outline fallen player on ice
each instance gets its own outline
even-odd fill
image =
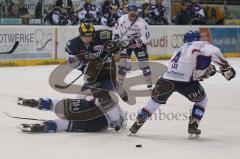
[[[18,98],[18,104],[22,106],[34,108],[41,110],[45,110],[54,112],[59,118],[55,120],[48,120],[44,122],[40,123],[32,124],[21,124],[19,128],[24,132],[35,133],[50,133],[66,131],[67,132],[98,132],[106,130],[109,128],[113,128],[113,130],[118,131],[126,128],[126,123],[125,114],[117,102],[112,101],[110,106],[108,110],[102,110],[97,99],[89,96],[85,96],[87,97],[76,99],[65,99],[55,100],[47,98],[31,99]]]

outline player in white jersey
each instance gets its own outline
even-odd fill
[[[119,69],[118,73],[119,75],[119,82],[123,84],[125,76],[126,76],[126,72],[131,69],[131,64],[129,63],[129,59],[131,56],[132,52],[134,52],[138,60],[138,62],[139,66],[142,71],[147,83],[148,88],[152,87],[151,72],[148,62],[147,44],[150,34],[148,25],[145,20],[138,16],[138,7],[133,3],[132,3],[128,5],[128,14],[121,16],[113,31],[113,35],[115,39],[125,40],[131,38],[133,39],[132,42],[131,46],[127,49],[122,50],[120,54],[120,62],[118,67]]]
[[[161,104],[165,104],[168,99],[172,94],[173,92],[177,92],[181,94],[187,98],[194,103],[191,116],[189,117],[189,121],[188,132],[191,138],[194,138],[199,136],[201,132],[198,128],[199,123],[204,115],[205,109],[207,105],[207,97],[205,92],[203,88],[199,82],[200,81],[214,75],[217,71],[214,65],[210,64],[213,62],[219,66],[220,71],[224,77],[228,80],[230,80],[235,77],[236,72],[226,60],[220,50],[220,49],[212,45],[205,41],[200,41],[200,36],[199,32],[195,31],[188,31],[184,36],[184,45],[176,50],[171,59],[168,66],[168,69],[163,75],[157,82],[152,92],[151,97],[146,105],[142,109],[138,115],[136,121],[130,129],[131,134],[135,134],[149,117],[158,109]]]

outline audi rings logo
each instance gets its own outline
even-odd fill
[[[171,41],[171,45],[173,48],[177,48],[181,46],[183,44],[183,40],[184,34],[173,34],[171,38],[172,40]]]

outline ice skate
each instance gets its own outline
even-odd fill
[[[133,135],[131,134],[136,134],[138,131],[148,119],[151,115],[144,109],[142,109],[142,110],[138,115],[136,121],[131,127],[129,130],[130,130],[129,136]]]
[[[20,97],[18,97],[18,99],[17,104],[20,105],[29,107],[33,107],[34,108],[39,107],[39,100],[31,99],[27,99]]]
[[[47,132],[47,128],[45,124],[41,123],[43,124],[38,124],[38,123],[36,124],[22,124],[17,128],[21,129],[22,132],[31,133],[45,133]]]
[[[201,135],[201,131],[202,130],[198,129],[198,124],[196,120],[191,116],[189,118],[189,122],[188,129],[189,137],[187,138],[192,139],[199,139],[200,133]]]

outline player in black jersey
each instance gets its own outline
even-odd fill
[[[102,30],[96,31],[93,25],[89,23],[81,23],[79,29],[80,35],[72,39],[67,43],[65,51],[69,56],[68,63],[72,64],[73,68],[80,70],[84,75],[85,82],[82,88],[82,93],[90,92],[95,98],[101,99],[102,102],[104,102],[104,107],[109,102],[110,106],[111,96],[109,91],[116,92],[120,96],[123,101],[128,101],[128,96],[124,90],[116,80],[116,65],[112,56],[115,52],[110,53],[105,50],[104,47],[107,42],[112,40],[112,31],[108,30]]]

